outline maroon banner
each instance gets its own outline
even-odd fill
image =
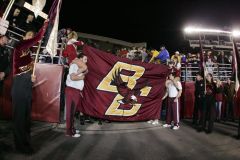
[[[120,121],[136,121],[160,118],[160,114],[162,103],[161,99],[165,92],[165,81],[168,74],[168,68],[164,65],[160,65],[144,63],[137,61],[132,61],[125,58],[121,58],[85,45],[83,51],[88,58],[87,64],[89,71],[85,79],[85,85],[83,91],[83,98],[81,106],[82,112],[91,116],[106,119]]]
[[[59,122],[60,118],[60,97],[61,87],[63,72],[63,66],[59,65],[51,64],[41,64],[37,63],[36,68],[36,74],[37,80],[34,84],[33,89],[32,113],[31,114],[32,120],[51,122]],[[12,117],[12,111],[11,92],[12,80],[12,76],[10,76],[4,81],[3,96],[4,97],[0,97],[0,118],[7,119],[11,119]]]

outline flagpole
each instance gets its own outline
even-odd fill
[[[8,5],[2,17],[3,20],[6,20],[9,13],[15,1],[16,0],[11,0]]]
[[[33,72],[32,75],[35,76],[36,66],[37,61],[38,63],[38,57],[40,52],[42,41],[43,40],[40,40],[36,54],[35,60],[33,68]]]
[[[202,67],[203,71],[204,76],[203,74],[204,82],[204,89],[206,94],[206,81],[205,68],[205,62],[204,61],[203,48],[202,46],[201,35],[199,31],[199,43],[202,57],[202,64],[201,64],[203,68]]]

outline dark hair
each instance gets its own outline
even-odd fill
[[[34,17],[35,17],[34,13],[30,13],[28,14],[27,15],[27,16],[32,15]]]
[[[160,48],[164,47],[165,49],[165,45],[163,43],[161,46],[160,44]]]
[[[213,75],[210,73],[207,74],[211,77],[211,82],[209,83],[213,83]]]
[[[176,77],[176,72],[172,72],[168,75],[170,76],[171,75],[174,77]]]
[[[203,77],[204,74],[200,72],[198,72],[197,71],[196,76],[200,75],[199,76]]]
[[[78,57],[79,59],[85,57],[83,56],[87,56],[85,54],[81,53],[77,55],[77,59]]]

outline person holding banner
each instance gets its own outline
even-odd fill
[[[69,73],[67,77],[66,84],[67,87],[65,88],[66,104],[66,128],[67,128],[66,132],[66,136],[71,136],[75,138],[76,138],[80,137],[79,130],[76,130],[74,127],[74,116],[76,109],[77,105],[81,102],[81,91],[83,90],[84,84],[84,78],[88,71],[86,63],[87,63],[87,58],[85,55],[81,54],[79,54],[78,57],[73,60],[71,64],[69,69]]]
[[[167,91],[163,98],[161,99],[163,100],[167,97],[168,97],[167,114],[166,120],[166,124],[163,125],[164,129],[165,128],[171,127],[174,130],[178,130],[180,126],[179,127],[180,116],[179,99],[182,93],[182,87],[181,82],[177,79],[176,78],[176,73],[174,72],[172,73],[170,73],[169,78],[166,83]],[[171,124],[172,122],[173,120],[173,125]]]
[[[15,48],[13,52],[13,78],[12,93],[13,115],[13,125],[14,139],[16,150],[17,150],[23,153],[30,154],[34,151],[31,149],[30,134],[31,111],[32,91],[32,85],[36,80],[36,76],[32,74],[33,64],[30,52],[30,48],[42,39],[48,25],[48,20],[46,20],[43,25],[39,32],[34,36],[34,31],[27,31],[23,39]]]

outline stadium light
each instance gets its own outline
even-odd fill
[[[232,33],[233,36],[236,37],[240,37],[240,30],[234,30]]]
[[[191,27],[186,27],[184,30],[184,32],[189,34],[194,33],[222,33],[231,34],[232,32],[222,30],[212,29],[201,28]]]

